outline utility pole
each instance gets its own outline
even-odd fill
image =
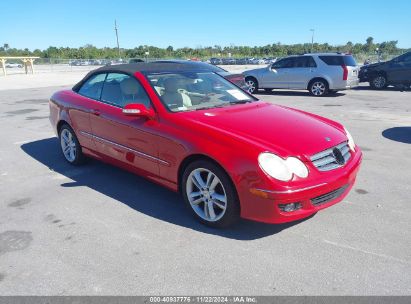
[[[118,55],[119,59],[121,58],[120,53],[119,43],[118,36],[118,30],[116,22],[116,19],[115,21],[115,30],[117,42]]]
[[[314,29],[310,29],[311,33],[312,31],[312,35],[311,39],[312,37],[311,42],[311,53],[313,53],[313,49],[314,35],[315,30]]]

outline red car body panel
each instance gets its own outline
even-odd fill
[[[166,109],[144,75],[138,71],[135,76],[140,82],[151,99],[155,113],[154,119],[124,115],[121,108],[84,97],[71,90],[61,91],[54,94],[50,100],[50,119],[56,133],[60,122],[65,121],[73,128],[83,149],[83,153],[139,174],[174,191],[179,191],[180,168],[186,159],[199,156],[207,157],[218,163],[232,179],[237,191],[241,207],[241,217],[269,223],[281,223],[301,219],[342,200],[348,193],[354,183],[362,156],[360,149],[356,146],[355,152],[350,152],[352,157],[345,166],[326,172],[319,172],[309,160],[309,156],[348,140],[343,127],[335,122],[309,113],[259,101],[222,108],[173,113]],[[309,171],[309,178],[300,178],[294,175],[292,181],[284,182],[274,179],[263,172],[258,163],[259,154],[266,151],[272,152],[282,157],[295,156],[304,161]],[[312,206],[311,199],[337,189],[346,186],[344,193],[334,200],[319,206]],[[277,204],[300,202],[303,208],[294,212],[282,213]],[[327,136],[331,141],[323,140]]]

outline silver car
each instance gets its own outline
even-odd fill
[[[247,84],[251,93],[257,93],[258,89],[264,89],[267,91],[274,89],[287,89],[308,90],[312,96],[324,96],[331,93],[335,93],[340,90],[344,90],[352,88],[359,84],[358,73],[359,69],[354,58],[350,54],[336,53],[312,53],[302,55],[285,57],[271,64],[264,68],[250,70],[243,72]]]

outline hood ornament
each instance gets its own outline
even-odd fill
[[[331,140],[331,139],[332,138],[328,137],[323,138],[328,142],[332,141]]]

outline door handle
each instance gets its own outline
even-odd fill
[[[92,114],[98,116],[100,116],[100,110],[96,109],[94,109],[90,111],[91,113]]]

